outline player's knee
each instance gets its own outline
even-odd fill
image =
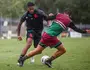
[[[66,49],[64,47],[63,49],[63,53],[66,53]]]
[[[66,53],[66,49],[64,48],[63,48],[58,51],[63,51],[61,52]]]
[[[32,44],[30,44],[32,43],[28,44],[29,48]]]
[[[27,44],[27,48],[29,49],[31,45],[29,44]]]
[[[27,42],[27,46],[31,46],[32,44],[32,38],[30,41],[28,38]]]
[[[31,46],[32,44],[32,42],[27,42],[27,46]]]

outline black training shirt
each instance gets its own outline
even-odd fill
[[[39,10],[35,10],[34,13],[35,14],[30,14],[28,11],[22,16],[20,21],[22,22],[26,21],[26,25],[27,29],[41,30],[43,29],[43,20],[47,20],[47,16],[43,11],[38,9]]]

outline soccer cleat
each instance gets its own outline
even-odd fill
[[[20,59],[19,58],[17,65],[21,67],[23,66],[24,62],[24,60]]]
[[[45,61],[45,65],[46,65],[50,68],[52,68],[52,63],[48,61]]]
[[[30,60],[31,63],[34,63],[35,61],[34,57],[31,57]]]

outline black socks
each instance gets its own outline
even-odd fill
[[[51,62],[56,58],[52,56],[46,61]]]

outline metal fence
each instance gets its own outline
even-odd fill
[[[15,38],[17,36],[17,32],[16,31],[19,21],[18,19],[10,19],[6,18],[8,19],[0,18],[0,38],[3,38],[1,39],[6,38],[12,36],[10,37]],[[90,24],[77,24],[76,26],[79,28],[84,29],[90,29]],[[25,24],[22,25],[21,34],[23,36],[25,36],[26,30]],[[44,22],[44,26],[45,28],[43,29],[47,29],[47,28],[46,24],[47,26],[46,22]],[[82,36],[90,36],[90,34],[82,34]],[[66,31],[66,32],[68,35],[69,37],[70,31]],[[64,31],[64,33],[65,33],[65,32]]]

